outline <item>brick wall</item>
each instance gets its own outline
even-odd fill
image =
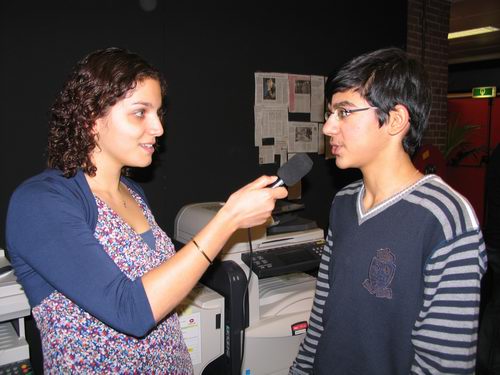
[[[427,131],[424,135],[423,143],[433,144],[443,152],[447,133],[447,102],[448,80],[448,41],[447,36],[449,28],[450,0],[408,0],[407,52],[414,57],[422,61],[428,72],[432,83],[433,102]]]

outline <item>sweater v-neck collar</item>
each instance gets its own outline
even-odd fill
[[[358,224],[360,225],[364,222],[384,211],[391,206],[397,203],[407,195],[411,193],[416,188],[432,178],[437,177],[432,174],[430,175],[426,175],[421,178],[414,183],[400,191],[394,194],[388,198],[369,209],[365,211],[362,203],[365,192],[365,186],[363,181],[357,196],[356,205],[358,220]]]

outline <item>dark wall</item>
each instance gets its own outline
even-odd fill
[[[497,92],[500,87],[500,59],[496,59],[492,60],[489,60],[477,62],[449,65],[448,84],[448,93],[458,93],[471,92],[473,87],[488,86],[497,86]]]
[[[183,205],[194,202],[225,199],[234,190],[263,173],[273,174],[278,165],[258,166],[258,148],[253,146],[254,71],[270,71],[326,75],[350,58],[365,51],[387,46],[404,46],[406,37],[406,4],[396,0],[386,4],[381,15],[377,3],[332,5],[310,2],[299,10],[258,9],[250,8],[238,10],[220,7],[173,7],[162,1],[152,13],[141,10],[138,1],[82,1],[48,1],[40,5],[35,2],[2,2],[0,14],[1,62],[0,138],[1,174],[0,217],[1,239],[0,246],[4,245],[4,222],[8,199],[12,191],[20,182],[44,168],[48,109],[74,63],[84,55],[95,49],[113,45],[126,47],[142,55],[163,71],[169,84],[166,129],[156,164],[137,177],[142,181],[159,223],[168,233],[172,233],[175,215]],[[305,216],[314,217],[323,228],[327,223],[328,208],[335,190],[353,177],[347,172],[338,173],[333,163],[315,155],[315,166],[302,185],[306,207]]]
[[[163,66],[165,59],[165,46],[163,15],[158,12],[147,13],[140,10],[136,2],[124,1],[122,5],[115,1],[79,1],[17,2],[0,2],[0,75],[1,79],[0,96],[0,247],[4,247],[4,225],[8,199],[14,188],[26,178],[41,171],[45,167],[48,111],[56,95],[76,61],[92,50],[113,45],[124,46],[136,51],[158,66]]]
[[[224,200],[234,190],[263,173],[274,174],[278,165],[258,166],[258,149],[253,146],[254,72],[261,71],[327,75],[350,58],[366,51],[389,46],[404,47],[406,38],[406,3],[399,0],[386,1],[382,13],[379,3],[335,2],[308,2],[297,9],[248,8],[239,10],[220,6],[172,7],[169,2],[158,1],[157,9],[149,13],[141,10],[138,0],[115,1],[80,0],[66,1],[1,2],[0,9],[0,164],[0,246],[5,248],[4,225],[8,199],[14,188],[28,177],[41,171],[45,165],[48,109],[74,63],[90,51],[112,45],[125,47],[140,54],[163,71],[169,85],[165,135],[161,142],[161,149],[153,166],[137,174],[136,178],[143,184],[159,224],[171,235],[175,216],[183,205],[194,202]],[[314,219],[324,228],[327,224],[329,207],[335,191],[358,175],[350,171],[338,171],[333,162],[314,155],[314,168],[303,182],[304,215]]]

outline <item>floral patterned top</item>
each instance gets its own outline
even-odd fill
[[[118,332],[71,301],[58,291],[54,291],[38,305],[34,307],[32,312],[41,334],[44,359],[44,370],[46,374],[67,373],[101,374],[106,373],[133,374],[193,374],[193,369],[191,359],[182,335],[179,321],[176,313],[170,314],[155,328],[144,337],[138,338]],[[156,242],[156,248],[150,248],[138,234],[99,198],[95,197],[98,209],[98,217],[94,235],[109,256],[126,276],[132,280],[140,277],[151,269],[156,267],[173,255],[175,251],[172,242],[156,223],[152,214],[147,205],[139,195],[129,188],[130,192],[142,209],[148,221]]]

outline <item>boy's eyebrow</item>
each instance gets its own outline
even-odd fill
[[[332,104],[330,104],[327,106],[331,108],[329,109],[333,109],[341,107],[350,106],[355,106],[354,104],[349,101],[345,100],[340,102]]]

